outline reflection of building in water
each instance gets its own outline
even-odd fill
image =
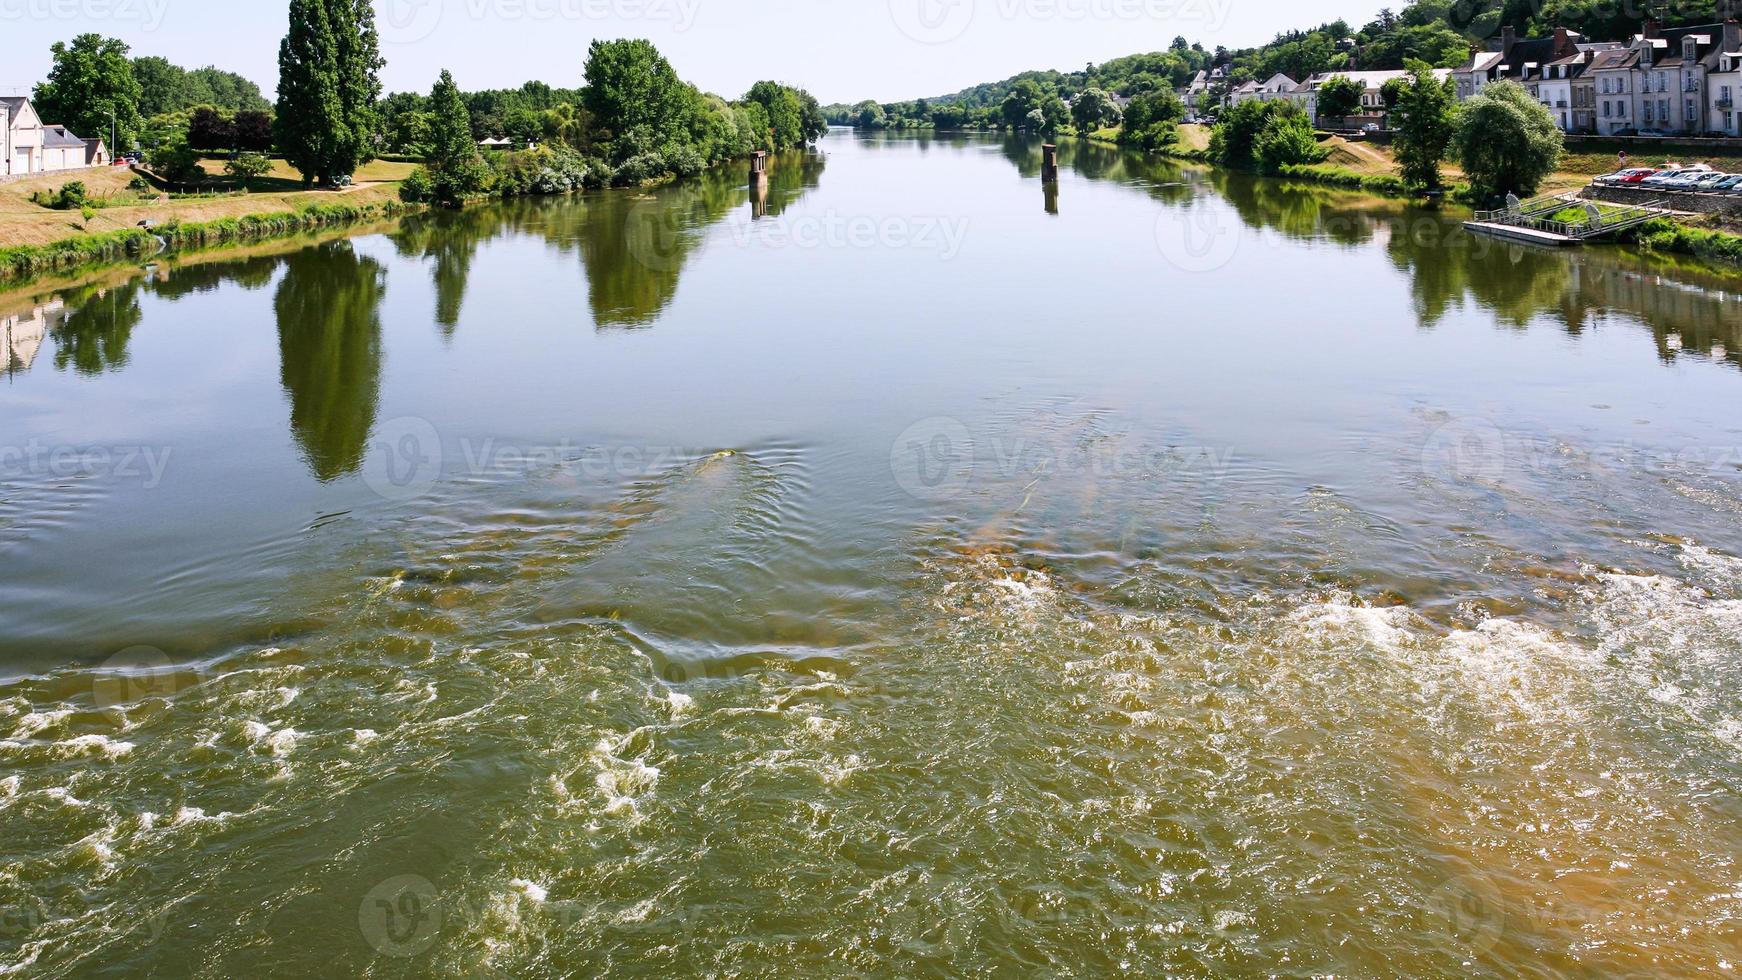
[[[0,369],[9,374],[30,369],[48,332],[65,317],[64,305],[58,298],[27,312],[0,318]]]

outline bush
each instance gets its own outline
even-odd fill
[[[434,200],[434,182],[427,168],[419,165],[402,182],[399,188],[399,195],[402,201],[410,203],[428,203]]]
[[[81,181],[72,181],[63,185],[57,194],[49,199],[48,206],[57,210],[80,210],[92,203],[87,186]]]
[[[620,185],[636,185],[648,183],[665,177],[669,173],[664,159],[657,151],[635,155],[625,160],[616,168],[613,183]]]
[[[142,194],[151,193],[154,189],[150,183],[141,175],[135,174],[129,182],[127,189],[132,192]]]
[[[263,154],[254,152],[243,152],[226,163],[225,172],[231,177],[247,183],[266,175],[272,168],[271,160]]]
[[[1312,126],[1303,111],[1291,113],[1272,113],[1254,139],[1253,152],[1261,171],[1271,174],[1281,173],[1283,167],[1319,163],[1326,157],[1327,151],[1319,145]]]
[[[1688,227],[1668,219],[1655,219],[1641,226],[1633,232],[1636,241],[1648,251],[1689,255],[1710,260],[1742,263],[1742,237],[1711,230]]]
[[[149,161],[151,169],[165,179],[173,183],[190,184],[202,182],[206,175],[200,164],[200,157],[189,145],[185,139],[173,139],[150,153]]]
[[[1281,165],[1316,163],[1323,159],[1324,153],[1316,144],[1311,123],[1303,110],[1292,102],[1250,100],[1236,105],[1226,112],[1212,133],[1210,157],[1225,166],[1242,169],[1264,169],[1274,174]],[[1265,156],[1260,157],[1260,137],[1262,137]]]
[[[1358,190],[1385,196],[1404,197],[1412,195],[1409,186],[1399,177],[1387,174],[1377,175],[1367,175],[1341,167],[1318,165],[1290,165],[1282,165],[1279,172],[1281,176],[1351,190]]]
[[[1133,99],[1123,116],[1123,126],[1118,139],[1118,143],[1152,152],[1175,145],[1179,137],[1178,125],[1185,112],[1185,106],[1171,90],[1143,94]]]

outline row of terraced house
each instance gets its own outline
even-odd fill
[[[1564,132],[1610,136],[1636,135],[1742,137],[1742,25],[1733,19],[1723,23],[1668,29],[1650,21],[1626,41],[1592,41],[1575,32],[1560,28],[1547,37],[1521,38],[1509,27],[1457,69],[1436,71],[1437,77],[1454,79],[1459,100],[1472,99],[1490,84],[1515,81],[1546,106]],[[1317,119],[1317,90],[1334,76],[1347,76],[1363,84],[1362,112],[1378,115],[1385,111],[1382,90],[1387,81],[1407,75],[1402,71],[1349,71],[1321,73],[1299,83],[1284,74],[1229,89],[1229,105],[1254,99],[1293,101]],[[1203,107],[1203,100],[1226,76],[1226,65],[1211,72],[1199,73],[1184,93],[1189,106]]]

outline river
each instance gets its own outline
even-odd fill
[[[1742,956],[1742,286],[1709,271],[1605,249],[1553,254],[1464,235],[1456,214],[1141,159],[1067,142],[1057,189],[1042,188],[1038,144],[979,137],[860,137],[837,131],[813,153],[778,158],[764,193],[733,172],[666,189],[517,202],[118,271],[0,299],[0,973],[35,976],[779,974],[1549,976],[1722,972]]]

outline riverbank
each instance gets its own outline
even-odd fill
[[[93,266],[152,256],[165,250],[180,251],[264,240],[315,230],[352,226],[388,219],[423,209],[418,205],[403,204],[396,197],[359,194],[336,200],[328,193],[323,200],[302,201],[299,208],[222,217],[206,221],[182,221],[174,208],[165,208],[166,218],[148,231],[138,227],[109,231],[91,232],[42,245],[20,245],[0,249],[0,284],[20,285],[51,273],[67,273]]]
[[[1389,198],[1410,199],[1420,197],[1397,176],[1395,158],[1389,147],[1332,135],[1320,141],[1327,158],[1319,164],[1286,166],[1276,179],[1313,184]],[[1655,221],[1622,238],[1622,242],[1656,254],[1688,256],[1712,263],[1733,274],[1742,270],[1742,223],[1717,215]],[[1603,150],[1566,154],[1559,169],[1543,184],[1542,194],[1573,193],[1590,185],[1591,177],[1612,171],[1617,161]],[[1214,165],[1208,158],[1210,127],[1189,124],[1180,126],[1180,139],[1174,148],[1157,152],[1158,156]],[[1742,154],[1718,153],[1676,162],[1703,163],[1716,168],[1742,172]],[[1450,197],[1460,200],[1467,188],[1461,168],[1448,162],[1442,170]],[[1098,130],[1082,138],[1101,145],[1118,146],[1119,127]],[[1635,162],[1645,167],[1669,161],[1636,158]]]

